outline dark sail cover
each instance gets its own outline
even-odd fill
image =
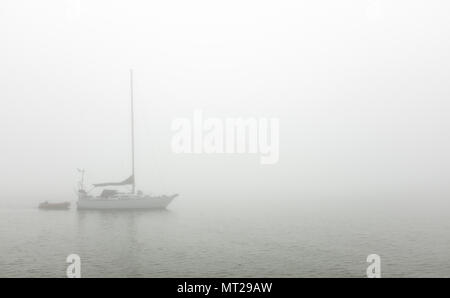
[[[134,183],[134,177],[133,175],[131,176],[125,180],[121,182],[115,183],[107,183],[93,184],[95,188],[96,187],[111,186],[116,186],[129,185]]]

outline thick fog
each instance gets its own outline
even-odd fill
[[[450,159],[450,57],[450,4],[446,1],[325,1],[234,1],[161,1],[5,0],[0,3],[0,68],[1,204],[34,204],[42,200],[76,200],[77,168],[85,168],[88,184],[109,181],[121,181],[131,174],[129,68],[134,70],[136,161],[136,187],[148,193],[179,193],[181,202],[247,202],[270,201],[287,206],[292,203],[319,202],[414,202],[426,204],[432,200],[441,201],[449,197]],[[261,165],[257,154],[176,154],[171,150],[172,121],[178,117],[192,118],[195,110],[202,110],[206,117],[279,118],[279,162],[271,165]]]

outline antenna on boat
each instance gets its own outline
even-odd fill
[[[85,170],[83,169],[78,168],[77,171],[78,169],[78,171],[81,175],[81,179],[79,183],[79,190],[84,190],[84,180]]]
[[[135,192],[135,159],[134,155],[135,151],[134,140],[134,111],[133,90],[133,71],[134,70],[130,69],[130,89],[131,109],[131,136],[132,164],[132,194],[136,193]]]

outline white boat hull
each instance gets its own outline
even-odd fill
[[[79,199],[77,203],[77,210],[87,210],[91,209],[102,210],[120,210],[161,209],[165,209],[170,203],[177,195],[170,196],[145,197],[139,198],[129,198],[107,199],[91,198]]]

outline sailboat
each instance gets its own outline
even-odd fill
[[[120,182],[113,182],[93,184],[93,188],[89,191],[86,191],[84,185],[84,170],[79,170],[81,174],[81,181],[79,182],[77,208],[78,210],[87,209],[112,210],[139,209],[165,209],[173,200],[179,194],[152,196],[154,195],[145,195],[140,191],[136,192],[135,177],[135,157],[134,153],[135,149],[134,138],[134,111],[133,88],[133,71],[130,69],[130,88],[131,110],[131,157],[132,173],[130,177]],[[131,186],[131,192],[123,192],[113,189],[103,189],[100,195],[94,196],[89,194],[93,189],[113,186]]]

